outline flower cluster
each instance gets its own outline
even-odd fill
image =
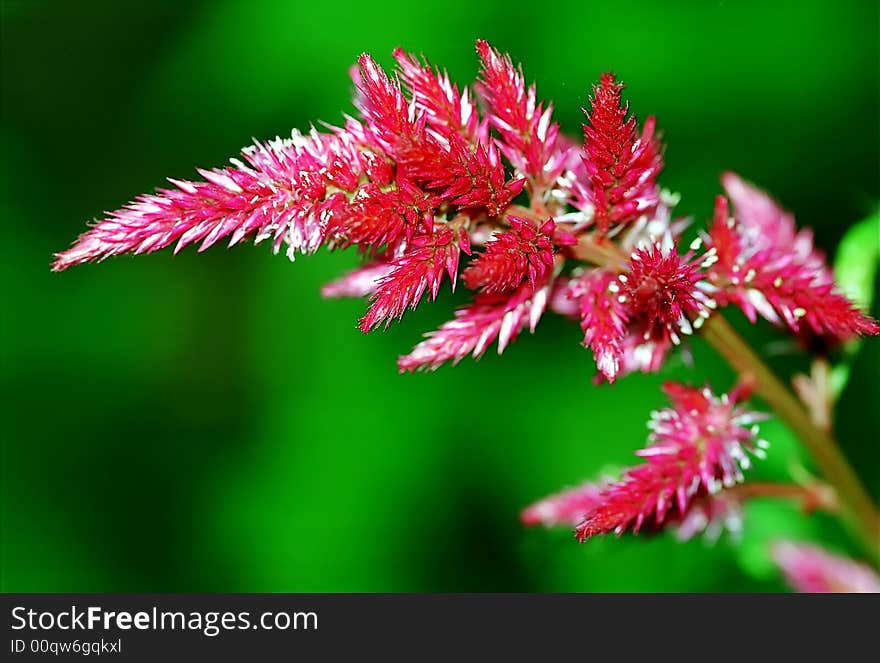
[[[356,113],[340,124],[250,145],[227,167],[199,171],[202,181],[169,180],[172,186],[141,196],[96,223],[69,249],[56,255],[53,270],[124,253],[142,254],[173,245],[175,252],[197,242],[201,251],[218,242],[270,241],[275,252],[300,253],[356,247],[364,264],[323,289],[325,297],[367,297],[370,305],[358,324],[364,333],[383,326],[460,281],[473,292],[471,300],[397,362],[401,371],[431,369],[484,353],[493,343],[500,354],[525,328],[533,332],[547,309],[577,321],[598,368],[597,379],[609,383],[628,373],[658,371],[672,350],[725,306],[737,306],[753,323],[758,315],[803,337],[821,337],[833,343],[880,331],[879,324],[862,313],[837,289],[831,272],[807,230],[797,230],[793,217],[762,191],[733,174],[724,175],[713,222],[686,250],[681,247],[687,222],[673,215],[678,197],[659,187],[664,152],[653,116],[639,123],[622,97],[623,85],[608,72],[593,87],[581,142],[561,135],[551,104],[542,101],[511,58],[479,40],[480,75],[472,86],[459,86],[427,62],[397,49],[396,70],[389,74],[365,53],[353,71]],[[752,425],[758,417],[743,406],[744,389],[717,397],[706,388],[666,385],[672,407],[653,414],[649,446],[637,453],[645,462],[626,471],[619,480],[600,485],[589,484],[538,503],[522,514],[526,523],[573,524],[581,541],[599,534],[675,526],[682,537],[735,525],[739,518],[738,499],[727,488],[740,481],[751,454],[761,456],[763,444]]]
[[[742,470],[750,468],[749,454],[762,458],[768,443],[759,438],[756,423],[764,416],[746,409],[739,403],[746,395],[744,388],[717,397],[706,387],[700,389],[668,382],[664,389],[673,406],[654,412],[649,423],[649,445],[636,453],[646,462],[625,471],[620,479],[600,486],[590,484],[546,498],[525,510],[522,517],[526,524],[555,525],[561,523],[574,524],[581,542],[599,534],[660,529],[671,523],[677,527],[682,538],[689,538],[700,531],[716,532],[722,528],[735,529],[738,522],[737,500],[722,491],[744,480]]]
[[[424,298],[435,299],[445,281],[454,289],[464,256],[463,283],[475,293],[474,300],[398,362],[401,370],[432,368],[471,354],[478,357],[496,340],[500,351],[526,327],[533,330],[547,307],[578,319],[602,377],[610,382],[629,371],[657,371],[672,347],[698,328],[716,307],[735,303],[753,320],[756,314],[794,329],[841,339],[880,330],[835,289],[833,279],[807,231],[796,231],[793,218],[762,192],[729,173],[722,179],[736,213],[728,217],[726,198],[721,197],[701,255],[678,252],[682,224],[671,219],[672,200],[658,186],[663,151],[651,116],[640,130],[614,74],[603,74],[593,90],[581,145],[561,135],[551,111],[509,58],[480,40],[481,76],[472,87],[458,87],[445,73],[397,49],[397,71],[390,76],[367,54],[360,56],[355,74],[357,117],[347,117],[344,125],[249,146],[229,167],[199,171],[205,181],[170,180],[173,187],[142,196],[97,223],[68,250],[57,255],[53,270],[122,253],[148,253],[173,244],[176,251],[198,241],[201,251],[219,241],[271,240],[276,252],[286,245],[289,258],[325,247],[341,249],[354,245],[365,257],[365,265],[324,289],[326,296],[368,296],[371,303],[359,326],[366,332],[400,317]]]
[[[836,289],[833,274],[826,264],[824,255],[815,248],[810,230],[797,230],[793,216],[782,208],[771,198],[733,173],[726,173],[721,179],[735,213],[729,215],[727,198],[717,197],[713,223],[703,238],[713,258],[708,269],[708,281],[717,288],[717,300],[723,305],[734,303],[754,322],[758,314],[775,324],[784,324],[800,335],[811,333],[835,340],[843,340],[859,334],[878,334],[878,324],[859,312],[849,299]]]

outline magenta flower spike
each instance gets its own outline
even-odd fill
[[[655,180],[663,166],[661,155],[662,148],[655,134],[655,119],[649,116],[639,136],[635,119],[627,116],[630,106],[621,102],[622,84],[618,83],[614,74],[602,74],[598,87],[594,85],[591,112],[587,113],[588,122],[584,127],[584,162],[590,183],[590,196],[595,212],[594,221],[601,233],[607,233],[611,226],[632,222],[642,215],[651,213],[660,203],[660,192]]]
[[[456,231],[447,226],[439,226],[429,235],[421,235],[410,242],[408,250],[393,262],[390,271],[378,283],[371,297],[372,304],[368,312],[360,321],[360,329],[366,333],[384,321],[386,327],[391,319],[402,317],[407,308],[415,308],[424,293],[428,292],[430,299],[436,299],[444,275],[448,275],[454,289],[457,279],[460,250],[469,251],[466,236],[462,239]]]
[[[718,305],[737,304],[754,320],[757,313],[802,333],[805,327],[834,339],[880,331],[840,293],[807,231],[796,231],[792,217],[761,192],[730,173],[723,180],[737,213],[729,219],[723,198],[706,240],[705,255],[679,254],[677,247],[683,224],[671,216],[671,198],[663,198],[657,180],[663,160],[653,117],[641,129],[621,96],[623,87],[612,74],[604,74],[593,90],[582,147],[561,134],[549,104],[541,101],[510,58],[479,40],[480,77],[472,87],[484,104],[478,105],[471,87],[459,87],[443,72],[398,48],[394,53],[399,69],[390,76],[366,53],[353,71],[358,117],[347,117],[343,125],[248,146],[228,167],[198,171],[205,181],[169,180],[173,186],[140,197],[95,224],[68,250],[57,254],[53,270],[125,253],[148,253],[173,245],[175,252],[197,242],[201,251],[220,241],[266,240],[293,259],[296,254],[354,246],[369,259],[349,276],[324,288],[326,296],[366,296],[371,304],[359,324],[364,333],[398,318],[425,299],[434,300],[445,282],[455,289],[464,255],[473,257],[461,274],[466,288],[478,291],[472,303],[399,362],[402,369],[438,366],[470,354],[479,357],[496,338],[502,351],[526,326],[532,331],[547,307],[580,320],[584,345],[592,349],[601,377],[609,382],[634,371],[658,371],[671,349],[700,326]],[[524,193],[528,206],[513,202]]]
[[[496,234],[483,251],[463,273],[464,281],[469,288],[489,293],[499,293],[513,291],[526,278],[533,291],[537,282],[545,282],[554,265],[553,237],[556,224],[551,219],[537,229],[533,222],[510,215],[511,230]]]
[[[877,323],[860,312],[835,286],[833,274],[826,264],[824,255],[815,249],[810,230],[796,230],[793,216],[781,208],[765,193],[732,173],[726,173],[721,180],[734,207],[734,216],[729,216],[726,198],[720,196],[716,201],[715,219],[705,239],[715,258],[709,268],[709,280],[718,287],[723,303],[735,303],[753,323],[758,314],[776,325],[786,325],[799,334],[810,332],[835,340],[844,340],[860,334],[877,334],[880,330]]]
[[[687,541],[702,533],[709,542],[717,540],[724,531],[738,538],[743,528],[742,498],[731,490],[723,490],[714,494],[703,493],[693,498],[683,512],[668,513],[662,529],[672,529],[679,541]],[[525,526],[564,527],[575,528],[583,522],[589,513],[603,504],[603,491],[609,484],[609,480],[599,483],[587,482],[581,485],[546,497],[526,507],[520,514],[521,521]]]
[[[476,45],[482,63],[481,78],[477,85],[477,91],[486,103],[488,124],[499,133],[497,144],[504,155],[516,170],[528,179],[532,196],[553,188],[564,168],[568,150],[558,142],[559,126],[552,121],[552,105],[538,101],[535,84],[527,87],[521,69],[514,67],[510,56],[501,54],[482,39]]]
[[[794,217],[764,192],[732,173],[724,174],[711,225],[684,251],[682,235],[690,220],[675,215],[678,196],[660,188],[664,149],[654,116],[638,123],[614,74],[604,73],[593,87],[581,142],[565,136],[519,65],[485,41],[476,42],[480,75],[471,85],[460,85],[422,58],[395,49],[396,70],[387,72],[365,53],[352,69],[355,111],[342,122],[247,146],[225,168],[199,169],[200,180],[169,179],[170,185],[140,196],[92,225],[70,248],[55,255],[53,271],[122,254],[140,254],[197,244],[200,252],[217,243],[265,242],[291,258],[319,250],[357,250],[364,263],[321,289],[324,297],[365,297],[369,303],[357,326],[365,333],[388,324],[460,282],[472,295],[448,320],[397,361],[400,372],[434,369],[484,355],[493,344],[500,355],[525,330],[533,332],[548,309],[576,322],[597,366],[596,382],[611,383],[630,373],[659,371],[674,349],[699,332],[740,374],[741,383],[755,390],[801,438],[833,486],[832,494],[864,541],[876,548],[880,516],[834,441],[832,434],[742,340],[718,311],[734,305],[754,324],[759,316],[809,342],[819,336],[828,352],[850,337],[880,334],[880,326],[846,298],[808,230],[796,228]],[[569,525],[582,541],[601,534],[675,529],[680,539],[740,528],[743,470],[765,450],[754,423],[762,418],[745,405],[745,387],[718,397],[708,390],[667,383],[671,407],[653,413],[648,446],[637,452],[644,462],[625,471],[617,481],[584,485],[544,499],[521,513],[524,524]],[[855,564],[787,543],[774,549],[777,561],[796,587],[872,586]],[[791,495],[791,488],[764,487],[771,495]],[[833,404],[824,392],[812,401]]]
[[[611,382],[618,375],[625,360],[625,352],[624,343],[627,336],[627,325],[629,321],[629,314],[619,293],[619,278],[613,271],[606,269],[595,269],[587,272],[578,280],[572,281],[569,286],[570,297],[578,300],[578,313],[581,319],[581,327],[584,333],[583,345],[592,349],[596,364],[601,374]]]
[[[497,340],[499,355],[526,327],[533,333],[545,310],[550,287],[546,282],[535,290],[527,281],[511,293],[504,295],[478,294],[472,304],[456,311],[454,320],[445,323],[437,330],[427,334],[425,340],[418,344],[411,353],[398,359],[398,366],[401,372],[419,369],[435,369],[447,362],[456,363],[471,353],[476,359],[483,355],[487,348]]]
[[[600,534],[614,533],[619,535],[628,530],[637,533],[644,527],[660,529],[672,518],[680,520],[685,518],[692,503],[699,496],[711,496],[742,481],[742,470],[750,468],[749,454],[763,456],[767,443],[757,437],[758,430],[754,423],[765,417],[742,407],[739,403],[742,393],[735,392],[717,397],[707,388],[700,389],[667,382],[664,389],[672,403],[672,407],[653,412],[650,424],[649,445],[636,453],[646,462],[627,470],[619,481],[610,484],[602,490],[595,505],[577,526],[577,539],[584,541]]]

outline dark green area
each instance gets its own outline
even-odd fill
[[[878,6],[876,2],[442,2],[111,2],[3,2],[0,185],[3,225],[3,578],[4,591],[447,591],[460,590],[697,591],[779,590],[782,586],[764,554],[768,539],[786,535],[810,537],[855,554],[850,542],[830,519],[806,519],[790,506],[756,502],[749,510],[745,544],[677,544],[671,537],[610,539],[577,546],[569,532],[525,531],[516,522],[521,507],[539,496],[633,461],[632,451],[644,443],[648,411],[663,404],[661,380],[678,377],[728,388],[732,374],[697,340],[693,370],[674,360],[660,376],[633,376],[609,388],[592,386],[593,367],[575,325],[550,317],[505,353],[426,375],[397,376],[394,359],[447,317],[463,294],[444,295],[386,332],[364,336],[354,328],[364,302],[320,300],[319,286],[357,261],[355,254],[322,254],[290,263],[261,246],[117,259],[55,275],[48,270],[51,253],[66,247],[91,219],[172,177],[189,177],[194,166],[220,165],[253,137],[268,138],[350,110],[347,69],[364,49],[388,66],[395,45],[423,53],[466,83],[477,73],[473,41],[483,36],[521,62],[543,97],[554,101],[564,130],[576,135],[591,82],[610,67],[625,81],[636,114],[655,114],[668,142],[665,185],[682,193],[681,212],[707,218],[722,170],[733,169],[772,191],[831,252],[848,226],[869,214],[878,201]],[[880,343],[864,343],[840,407],[840,437],[876,494],[880,483],[877,379]],[[780,423],[769,422],[764,431],[773,446],[758,475],[785,478],[797,448]],[[766,351],[779,349],[783,334],[761,323],[749,336]],[[803,357],[774,357],[787,371],[805,367]]]

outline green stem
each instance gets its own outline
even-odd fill
[[[830,433],[817,426],[801,403],[793,393],[771,370],[720,314],[715,314],[708,319],[702,329],[702,335],[744,378],[753,381],[755,392],[765,400],[799,437],[810,453],[827,481],[834,487],[847,521],[866,546],[875,560],[880,560],[880,515],[871,498]]]

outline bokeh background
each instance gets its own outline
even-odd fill
[[[519,60],[568,133],[578,134],[590,83],[605,69],[617,72],[638,115],[656,114],[668,144],[664,185],[683,194],[679,211],[706,219],[723,169],[734,169],[773,192],[832,254],[847,228],[876,209],[878,186],[878,3],[866,2],[515,2],[295,2],[282,0],[123,2],[3,1],[1,190],[2,194],[3,370],[3,591],[776,591],[784,587],[766,556],[767,541],[780,536],[813,539],[844,553],[859,554],[832,519],[803,517],[792,504],[751,502],[742,544],[676,543],[671,537],[607,539],[577,546],[569,531],[522,530],[519,509],[544,494],[628,464],[645,440],[648,411],[663,404],[658,385],[678,376],[727,388],[734,376],[698,339],[693,345],[694,369],[673,360],[661,375],[629,377],[610,388],[593,387],[594,367],[575,326],[550,316],[504,354],[423,375],[398,376],[394,359],[449,316],[463,293],[445,294],[385,332],[363,336],[355,326],[363,301],[321,301],[319,285],[356,263],[357,255],[324,253],[290,263],[264,246],[118,259],[53,275],[48,268],[52,252],[65,248],[92,218],[173,177],[194,176],[193,167],[220,165],[253,137],[266,138],[350,111],[348,68],[362,50],[389,66],[395,45],[423,53],[464,83],[477,73],[474,39],[484,37]],[[876,496],[880,487],[879,346],[864,343],[839,408],[838,434]],[[768,422],[763,431],[774,446],[754,476],[786,479],[793,467],[811,467],[781,423]],[[804,358],[787,353],[782,333],[762,325],[744,330],[782,371],[803,370]]]

